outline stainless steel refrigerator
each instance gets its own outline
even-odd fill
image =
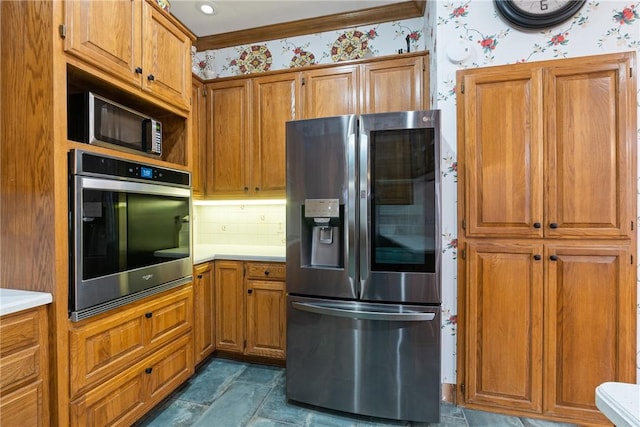
[[[287,176],[287,333],[286,394],[290,400],[346,412],[393,419],[427,422],[439,422],[441,349],[440,216],[440,147],[439,110],[341,116],[286,122]]]

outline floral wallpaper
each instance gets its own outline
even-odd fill
[[[555,27],[539,31],[523,31],[508,25],[497,13],[493,1],[485,0],[450,1],[433,0],[428,2],[424,17],[277,40],[204,52],[193,52],[193,71],[205,78],[223,77],[336,62],[409,51],[427,50],[431,53],[430,82],[430,96],[432,108],[441,109],[442,127],[442,207],[443,211],[442,238],[443,257],[442,274],[443,305],[442,328],[442,382],[456,384],[457,278],[457,174],[456,147],[456,71],[461,68],[478,67],[592,55],[623,51],[637,51],[640,60],[640,2],[608,0],[604,1],[588,1],[570,20]],[[637,359],[638,379],[640,379],[640,350]],[[638,349],[640,349],[640,324],[638,330]],[[640,298],[637,305],[640,320]]]
[[[193,71],[204,78],[224,77],[283,69],[303,67],[308,65],[332,63],[362,58],[393,54],[400,52],[425,51],[424,28],[425,22],[423,18],[384,23],[336,31],[320,33],[247,45],[195,53],[193,57]]]

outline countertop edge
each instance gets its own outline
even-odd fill
[[[22,290],[16,289],[0,288],[0,316],[4,316],[28,309],[37,307],[48,304],[52,302],[52,296],[50,293]]]
[[[202,256],[198,257],[194,257],[193,263],[195,265],[211,261],[220,260],[228,260],[249,261],[272,262],[286,262],[286,256],[264,255],[250,255],[244,254],[240,255],[236,254],[213,254],[211,255]]]

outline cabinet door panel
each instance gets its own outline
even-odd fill
[[[3,394],[0,398],[0,416],[2,427],[48,426],[48,415],[45,409],[48,405],[43,405],[43,399],[49,399],[49,396],[43,395],[43,381],[40,380],[7,394]]]
[[[213,263],[206,263],[195,266],[194,271],[194,337],[195,363],[197,364],[213,352],[215,344],[214,313],[215,313],[214,302],[214,288]]]
[[[247,343],[246,354],[271,357],[285,359],[286,328],[286,299],[284,282],[252,280],[247,280]]]
[[[191,160],[192,170],[192,193],[194,198],[199,199],[203,198],[205,194],[205,179],[204,179],[206,168],[206,109],[204,87],[202,83],[193,78],[192,85],[192,115],[190,120],[192,144],[192,156]]]
[[[549,245],[546,256],[548,260],[545,321],[547,379],[545,390],[545,404],[547,412],[569,415],[581,420],[594,419],[604,421],[595,404],[594,388],[606,381],[635,382],[635,373],[633,356],[635,320],[634,316],[636,295],[632,271],[631,254],[625,246],[606,246],[578,244]],[[551,261],[551,256],[558,258]]]
[[[67,34],[65,41],[65,51],[76,55],[98,67],[140,86],[141,76],[135,72],[136,67],[141,66],[141,5],[139,1],[65,1]]]
[[[154,354],[149,362],[145,372],[149,385],[149,394],[146,404],[150,406],[156,404],[168,395],[193,374],[194,370],[193,355],[193,347],[189,336],[187,335]]]
[[[460,110],[463,120],[461,125],[465,140],[463,165],[466,232],[467,236],[497,236],[542,237],[543,210],[542,133],[542,114],[540,72],[535,70],[505,71],[499,73],[475,74],[466,75],[460,83],[464,86],[464,97]]]
[[[358,67],[354,65],[318,69],[303,73],[303,119],[315,118],[349,114],[357,114],[359,110],[358,105],[359,73]]]
[[[215,261],[215,278],[214,282],[215,290],[215,302],[216,312],[215,316],[216,336],[216,349],[243,353],[244,347],[244,334],[245,314],[244,297],[243,274],[243,263],[230,261]]]
[[[361,113],[375,113],[414,110],[419,110],[429,108],[425,93],[426,91],[424,57],[404,58],[370,63],[361,65],[363,86],[362,104]]]
[[[206,83],[207,103],[206,115],[207,121],[207,145],[206,152],[207,160],[205,192],[209,195],[225,194],[230,195],[246,195],[248,188],[247,172],[249,165],[247,159],[246,146],[249,136],[249,125],[250,79],[218,83]]]
[[[630,237],[632,218],[629,214],[634,199],[630,195],[630,183],[637,178],[631,174],[631,158],[629,144],[635,144],[635,136],[628,134],[631,105],[628,98],[629,70],[625,63],[603,61],[602,63],[550,68],[545,72],[545,108],[548,119],[546,154],[549,186],[548,209],[548,222],[557,224],[557,228],[548,228],[547,235],[552,236]]]
[[[142,88],[159,96],[179,107],[189,109],[189,100],[191,80],[191,41],[188,36],[172,24],[162,12],[143,1],[144,27],[144,61],[142,65]]]
[[[300,73],[294,73],[265,77],[256,77],[253,82],[253,116],[254,120],[253,145],[250,169],[251,176],[250,181],[252,186],[250,190],[259,194],[267,192],[278,192],[283,196],[286,187],[285,146],[286,137],[285,132],[285,122],[296,119],[299,114],[300,103],[299,96]]]
[[[480,404],[540,412],[542,408],[542,373],[540,369],[542,361],[542,300],[543,261],[534,259],[534,255],[542,255],[542,244],[488,243],[468,243],[467,269],[468,286],[466,290],[467,312],[466,351],[464,356],[466,361],[466,402],[470,404]]]

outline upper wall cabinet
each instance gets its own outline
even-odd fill
[[[285,121],[297,119],[296,113],[299,102],[299,90],[300,78],[298,73],[284,73],[245,79],[238,79],[206,84],[207,104],[206,114],[207,122],[206,153],[207,159],[205,192],[209,196],[240,197],[283,196],[285,192]]]
[[[299,70],[271,73],[265,75],[227,78],[205,83],[206,93],[206,165],[203,174],[206,178],[205,197],[284,197],[286,184],[285,139],[285,121],[349,114],[428,109],[427,54],[422,53],[357,61],[347,64],[317,66]]]
[[[428,105],[427,75],[425,71],[428,67],[425,62],[428,58],[426,55],[416,57],[400,58],[384,61],[361,64],[362,74],[362,89],[361,114],[427,109]]]
[[[632,81],[629,60],[624,57],[611,56],[598,62],[585,60],[573,62],[569,65],[550,63],[538,65],[467,71],[459,83],[465,96],[458,101],[459,113],[465,119],[459,123],[459,133],[464,136],[463,153],[466,164],[463,194],[466,208],[463,225],[467,236],[627,238],[632,235],[633,209],[632,189],[634,156],[629,141],[635,141],[634,130],[628,125],[633,122],[634,104],[630,99]]]
[[[66,1],[65,5],[64,50],[120,80],[133,85],[158,98],[182,109],[188,110],[191,91],[191,38],[161,10],[147,1],[134,0],[108,2],[100,1]]]
[[[356,64],[326,68],[321,68],[304,72],[302,76],[303,94],[303,118],[325,117],[357,113],[359,109],[358,101],[359,77],[359,68]]]

